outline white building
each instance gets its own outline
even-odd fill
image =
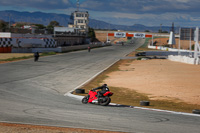
[[[70,23],[69,21],[68,27],[75,28],[81,29],[80,30],[81,32],[85,32],[86,34],[88,31],[89,26],[88,28],[89,20],[89,14],[86,10],[85,12],[83,11],[76,11],[72,13],[70,19]]]

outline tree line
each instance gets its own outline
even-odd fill
[[[0,20],[0,29],[3,31],[7,30],[5,29],[16,28],[21,28],[25,25],[28,25],[33,26],[37,29],[43,29],[54,30],[52,29],[56,26],[60,26],[60,24],[56,21],[52,21],[46,26],[45,26],[42,24],[37,24],[25,22],[18,22],[14,24],[10,25],[10,23],[8,22],[3,21],[5,20]]]
[[[5,32],[8,28],[8,30],[11,28],[21,28],[25,25],[34,26],[35,29],[40,30],[44,30],[44,29],[49,31],[49,33],[53,33],[54,26],[55,27],[63,27],[61,26],[60,26],[59,22],[55,21],[52,21],[46,26],[42,24],[37,24],[25,22],[18,22],[14,24],[10,25],[10,23],[8,22],[3,21],[5,20],[0,20],[0,31],[1,31]],[[88,37],[91,38],[92,41],[95,41],[96,38],[94,29],[93,28],[89,28]]]

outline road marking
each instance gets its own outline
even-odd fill
[[[106,70],[113,65],[118,61],[120,61],[118,60],[116,61],[115,61],[110,65],[96,74],[90,78],[86,81],[76,87],[72,90],[64,94],[64,96],[68,96],[73,97],[79,99],[81,98],[79,97],[73,96],[72,92],[76,89],[79,88],[93,79],[104,71]]]

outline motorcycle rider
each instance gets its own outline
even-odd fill
[[[38,61],[40,54],[39,56],[39,52],[36,51],[34,54],[34,61]]]
[[[98,91],[97,94],[97,98],[101,97],[101,95],[102,97],[104,93],[105,94],[108,90],[109,92],[109,89],[107,85],[108,84],[103,84],[102,86],[95,88],[93,88],[93,91],[95,91],[99,89],[101,89],[101,91]]]

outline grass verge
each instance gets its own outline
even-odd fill
[[[125,88],[121,88],[109,86],[111,90],[114,94],[111,99],[112,99],[112,102],[115,103],[126,105],[136,106],[140,106],[140,101],[150,101],[150,106],[146,106],[144,107],[150,108],[161,109],[175,111],[181,112],[185,112],[192,113],[192,110],[200,108],[200,105],[196,105],[184,103],[177,99],[169,99],[171,98],[164,100],[151,100],[149,95],[136,92],[136,91]],[[93,88],[94,88],[103,84],[105,79],[108,78],[108,74],[115,71],[121,71],[119,68],[120,65],[127,65],[134,61],[135,60],[129,59],[125,60],[121,60],[119,61],[103,72],[95,78],[80,88],[84,88],[86,92],[86,93]],[[84,96],[88,94],[76,94],[78,95],[82,95]]]
[[[0,61],[8,62],[21,60],[33,58],[35,56],[31,55],[26,55],[28,56],[14,57],[9,58],[11,57],[9,57],[5,59],[0,59]],[[43,52],[45,53],[40,53],[41,58],[43,56],[45,56],[54,55],[58,53],[55,52]]]

